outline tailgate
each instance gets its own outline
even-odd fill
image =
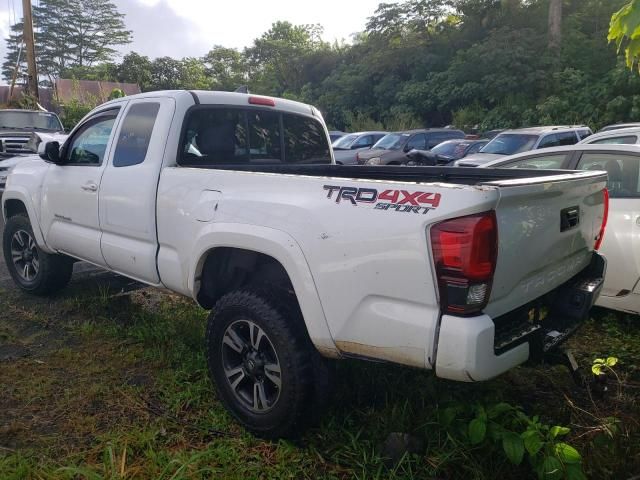
[[[511,311],[553,290],[589,265],[596,238],[600,230],[604,213],[604,196],[602,191],[606,186],[607,175],[602,172],[574,172],[544,177],[489,182],[484,185],[499,186],[500,197],[496,210],[498,225],[498,256],[490,299],[485,312],[494,318]]]

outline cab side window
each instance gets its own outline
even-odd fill
[[[426,147],[426,138],[425,134],[420,133],[422,134],[417,134],[412,137],[408,142],[407,144],[407,148],[409,151],[413,149],[424,150]]]
[[[91,166],[98,166],[102,164],[106,150],[113,128],[115,120],[118,114],[118,109],[116,109],[98,114],[86,121],[74,135],[66,150],[66,165]]]
[[[559,145],[559,141],[556,134],[551,134],[546,136],[540,141],[540,142],[537,148],[541,149],[542,148],[547,148],[557,146]]]
[[[113,167],[124,167],[131,166],[143,163],[146,157],[151,137],[160,106],[156,101],[152,103],[138,103],[131,106],[124,119],[119,135],[113,159]]]
[[[575,131],[571,131],[559,133],[557,135],[558,146],[564,146],[573,145],[577,143],[579,139]]]

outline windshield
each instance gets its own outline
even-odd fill
[[[531,150],[538,138],[538,135],[515,134],[508,134],[504,133],[498,135],[481,149],[479,153],[485,153],[505,155],[510,155]]]
[[[387,134],[371,147],[373,148],[371,149],[399,150],[407,140],[410,134],[395,133]]]
[[[334,141],[332,145],[333,149],[349,149],[351,145],[358,137],[358,135],[354,134],[349,134]]]
[[[57,116],[53,114],[45,112],[15,111],[0,111],[0,128],[5,129],[43,130],[56,131],[63,131],[63,128]]]

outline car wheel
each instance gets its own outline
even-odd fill
[[[267,438],[295,437],[307,427],[326,396],[326,388],[319,392],[316,385],[325,384],[327,377],[327,367],[308,337],[303,321],[295,312],[299,311],[294,297],[287,299],[276,289],[265,289],[255,288],[236,291],[224,295],[217,303],[209,318],[206,336],[206,348],[209,371],[221,401],[239,422],[256,435]],[[296,303],[292,309],[291,301]]]
[[[55,292],[65,287],[71,278],[73,267],[73,261],[69,258],[62,255],[49,254],[41,250],[37,243],[30,223],[27,217],[23,215],[18,215],[9,218],[6,223],[3,235],[3,251],[6,265],[14,281],[22,290],[35,295],[47,295]]]

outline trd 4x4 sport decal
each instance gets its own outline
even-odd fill
[[[377,189],[369,188],[362,188],[328,185],[324,185],[323,189],[327,191],[327,198],[333,200],[337,203],[348,202],[356,206],[361,203],[366,204],[375,204],[375,209],[409,213],[424,214],[438,207],[441,197],[440,193],[432,193],[419,191],[411,192],[404,190],[386,190],[380,193]]]

